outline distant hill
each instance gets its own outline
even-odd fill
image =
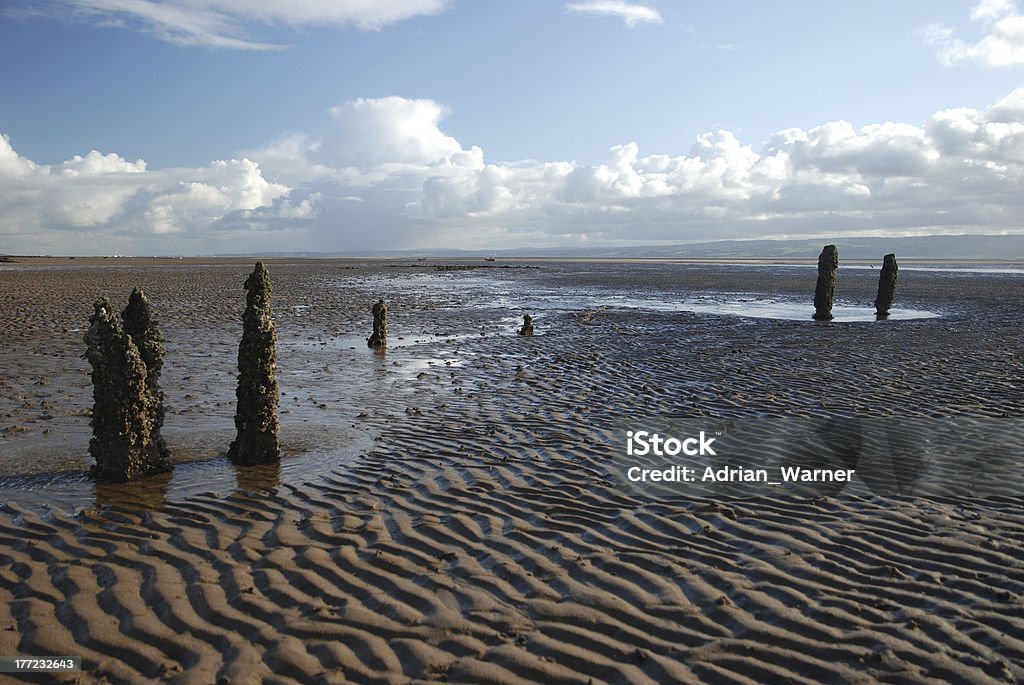
[[[859,238],[776,240],[728,240],[698,243],[642,246],[523,248],[496,250],[468,250],[437,248],[414,250],[387,250],[326,253],[306,252],[274,252],[246,255],[216,255],[223,256],[356,257],[369,258],[413,258],[422,257],[481,258],[492,255],[502,259],[534,257],[621,258],[758,259],[815,259],[825,244],[836,244],[842,259],[880,260],[885,254],[892,253],[903,259],[987,260],[1024,260],[1024,235],[972,235],[967,236],[937,236],[894,238]]]
[[[667,256],[687,258],[772,258],[809,259],[816,258],[825,244],[836,244],[842,259],[881,259],[885,254],[894,253],[899,257],[909,259],[948,259],[963,260],[986,259],[1024,259],[1024,236],[930,236],[925,237],[891,238],[842,238],[831,240],[822,239],[734,241],[719,241],[672,247],[663,255],[648,254],[644,256]]]

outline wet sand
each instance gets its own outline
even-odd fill
[[[0,655],[82,655],[81,682],[730,682],[1011,682],[1024,678],[1024,480],[1019,437],[1024,408],[1019,333],[1024,275],[901,271],[896,306],[940,316],[892,321],[811,322],[814,270],[766,265],[535,262],[539,269],[478,269],[443,272],[409,261],[269,260],[278,333],[284,459],[279,467],[236,470],[220,458],[233,434],[234,369],[248,260],[26,260],[2,266],[0,381]],[[626,484],[617,471],[626,427],[655,427],[673,419],[714,429],[829,420],[841,427],[894,421],[922,447],[919,479],[865,479],[839,491],[744,489],[656,491]],[[91,393],[82,337],[94,297],[106,293],[122,306],[133,285],[144,288],[167,340],[165,433],[178,463],[174,474],[127,486],[95,485],[86,478]],[[807,307],[806,320],[725,316],[665,306],[687,300],[741,306],[744,300]],[[870,306],[878,271],[840,269],[840,306]],[[389,300],[389,349],[383,356],[366,349],[370,303],[382,295]],[[538,335],[527,340],[514,334],[522,313],[534,314]],[[24,678],[52,683],[52,673]]]

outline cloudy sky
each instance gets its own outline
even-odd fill
[[[0,254],[202,254],[250,251],[351,250],[638,244],[732,238],[1024,232],[1024,11],[1014,0],[862,0],[858,2],[647,0],[163,0],[3,0],[0,11]]]

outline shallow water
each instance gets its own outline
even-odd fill
[[[948,264],[922,265],[908,264],[899,266],[899,271],[927,272],[960,275],[980,276],[995,275],[1011,275],[1024,276],[1024,266],[965,265],[961,264]],[[841,265],[839,270],[876,271],[880,270],[880,265],[851,264]],[[816,264],[773,265],[772,268],[817,268]],[[736,264],[731,266],[748,266]]]
[[[522,299],[525,307],[540,310],[570,311],[582,309],[611,309],[664,312],[689,312],[711,315],[783,320],[803,321],[810,320],[814,311],[813,305],[805,302],[778,298],[767,298],[747,293],[709,293],[677,301],[656,298],[621,295],[598,295],[584,294],[566,297],[559,294],[527,296]],[[875,308],[839,302],[833,306],[833,322],[876,321]],[[942,314],[922,309],[892,308],[888,320],[902,320],[936,318]],[[493,300],[493,307],[511,307],[511,300]]]
[[[391,281],[388,285],[391,291],[431,292],[446,305],[453,307],[471,292],[475,306],[490,309],[549,313],[601,309],[665,312],[688,312],[711,315],[798,321],[811,320],[814,311],[813,300],[778,297],[766,297],[762,294],[746,292],[707,291],[674,299],[667,293],[636,292],[632,290],[616,292],[606,288],[556,289],[533,282],[457,274],[416,274],[404,281]],[[853,322],[876,321],[874,307],[838,300],[833,307],[833,322]],[[940,312],[903,307],[892,308],[887,320],[929,319],[941,316]],[[502,326],[511,327],[519,320],[515,317],[506,316],[501,319]],[[405,341],[406,345],[421,342],[425,336],[413,336],[413,342]],[[758,266],[763,269],[787,268]]]
[[[237,467],[225,457],[206,458],[176,463],[171,473],[158,474],[129,483],[97,483],[81,470],[0,477],[0,501],[16,502],[21,506],[43,509],[53,507],[72,513],[83,508],[110,506],[136,507],[150,509],[160,508],[167,500],[178,500],[204,493],[224,497],[236,492],[268,491],[281,486],[299,487],[345,469],[373,447],[373,433],[333,426],[300,427],[292,425],[285,428],[282,435],[283,453],[280,463],[259,466]],[[193,448],[209,452],[208,442],[216,437],[228,442],[232,436],[194,436],[190,439],[170,432],[167,438],[177,448],[176,454]]]

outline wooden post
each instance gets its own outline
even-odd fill
[[[101,480],[126,481],[169,468],[165,446],[159,438],[158,413],[158,398],[147,384],[147,367],[136,345],[120,324],[109,301],[102,297],[94,305],[94,312],[84,339],[87,346],[86,356],[92,367],[94,406],[90,423],[93,431],[88,450],[96,461],[90,474]]]
[[[169,460],[169,452],[162,434],[165,412],[163,403],[164,395],[159,383],[165,352],[162,335],[152,318],[149,302],[141,290],[135,288],[129,298],[128,304],[122,312],[122,317],[125,333],[130,336],[138,350],[141,358],[146,367],[146,388],[151,397],[150,415],[151,437],[161,456],[161,460],[165,461]]]
[[[834,245],[826,245],[819,256],[817,281],[814,300],[815,312],[813,316],[814,320],[832,320],[833,316],[831,312],[836,282],[836,274],[838,267],[838,248]]]
[[[887,254],[884,258],[884,262],[881,270],[876,300],[874,304],[876,309],[876,318],[881,321],[888,317],[893,300],[897,283],[898,267],[895,254]]]
[[[269,273],[262,262],[257,262],[254,270],[245,282],[246,308],[243,317],[243,334],[238,353],[238,369],[237,406],[235,420],[237,434],[229,449],[228,456],[233,462],[245,465],[274,462],[280,459],[278,404],[279,400],[276,376],[276,334],[270,302],[271,287]]]
[[[371,336],[367,341],[368,347],[375,348],[384,348],[387,344],[387,306],[382,298],[372,307],[373,321],[373,331]]]

